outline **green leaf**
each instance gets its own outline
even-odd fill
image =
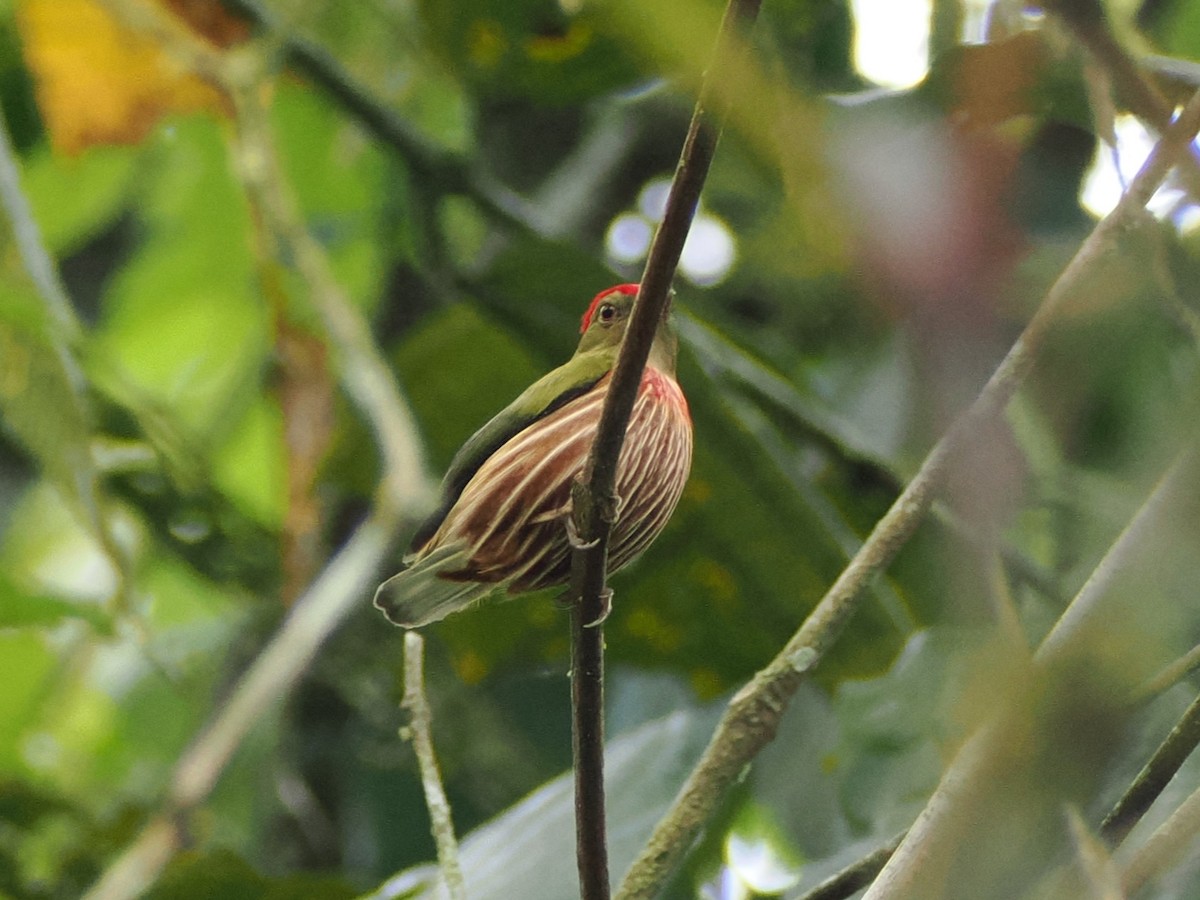
[[[888,353],[877,371],[865,373],[853,384],[842,387],[840,400],[854,399],[848,416],[846,403],[831,403],[803,384],[796,384],[711,326],[688,314],[677,314],[679,335],[694,352],[710,376],[749,390],[759,403],[769,403],[772,410],[784,412],[821,441],[832,444],[845,458],[872,463],[887,471],[897,472],[902,433],[907,416],[903,401],[905,394],[904,373],[896,369],[895,353]]]
[[[23,183],[43,237],[49,249],[58,256],[68,254],[112,223],[124,210],[131,199],[130,195],[144,154],[132,148],[94,147],[74,158],[64,158],[43,145],[25,164]]]
[[[218,897],[224,900],[347,900],[358,893],[339,878],[300,874],[279,878],[268,877],[260,874],[235,853],[219,850],[211,853],[187,852],[174,860],[152,890],[145,895],[147,900],[211,900]]]
[[[12,631],[0,630],[0,675],[6,687],[0,694],[0,772],[26,772],[25,743],[31,726],[43,711],[40,705],[47,680],[54,671],[56,661],[42,634],[34,631]]]
[[[107,631],[112,622],[101,610],[91,604],[70,602],[47,594],[33,594],[20,589],[6,574],[0,573],[0,628],[49,627],[59,624],[65,619],[80,618],[88,621],[100,630]]]
[[[363,133],[347,123],[339,110],[314,91],[291,84],[283,84],[274,102],[271,117],[277,133],[276,139],[289,189],[296,192],[306,227],[328,252],[335,276],[351,298],[366,305],[377,301],[384,263],[379,232],[381,213],[385,206],[378,198],[395,189],[384,180],[386,169],[380,147],[368,141]]]
[[[100,521],[101,513],[90,446],[93,425],[81,375],[63,340],[53,338],[44,311],[19,287],[14,290],[16,302],[0,307],[0,411],[3,415],[3,426],[13,434],[37,461],[46,478],[55,484],[85,523],[94,528]],[[0,280],[0,291],[6,287]]]
[[[102,317],[88,351],[102,367],[116,371],[146,397],[167,406],[188,432],[202,439],[221,436],[235,424],[256,388],[270,348],[268,314],[254,292],[247,210],[230,171],[220,126],[203,118],[182,120],[160,136],[146,154],[139,181],[144,239],[135,253],[113,278],[105,293]]]
[[[507,98],[520,97],[551,104],[577,103],[630,84],[639,74],[621,40],[604,30],[605,20],[589,7],[567,7],[549,0],[504,0],[436,2],[421,2],[420,10],[434,45],[450,63],[457,76],[478,93]]]

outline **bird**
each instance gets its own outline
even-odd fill
[[[469,438],[455,455],[442,482],[440,505],[415,534],[403,570],[380,584],[373,602],[393,624],[412,629],[428,625],[502,590],[509,597],[565,585],[570,576],[572,487],[587,463],[617,358],[640,286],[623,283],[596,294],[582,316],[579,345],[570,360],[540,378]],[[691,468],[692,423],[687,401],[676,379],[677,338],[664,311],[644,369],[619,459],[615,484],[616,514],[609,540],[608,570],[613,573],[640,555],[661,532],[677,505]]]

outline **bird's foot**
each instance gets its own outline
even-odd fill
[[[614,492],[608,495],[595,497],[596,508],[601,521],[605,522],[611,526],[617,521],[623,502],[622,498]]]
[[[598,538],[586,542],[580,535],[574,521],[573,517],[568,513],[564,518],[564,524],[566,529],[569,546],[574,550],[585,550],[593,548],[598,544],[599,540]]]
[[[585,623],[583,627],[588,628],[593,628],[603,624],[610,614],[612,609],[613,590],[605,586],[600,593],[600,613],[590,621]],[[574,608],[579,601],[578,597],[568,588],[556,596],[553,601],[556,608],[565,610]]]
[[[584,628],[594,628],[603,624],[610,614],[612,610],[612,606],[613,592],[611,588],[606,587],[601,590],[600,599],[601,608],[599,613],[595,618],[588,622],[584,623]]]

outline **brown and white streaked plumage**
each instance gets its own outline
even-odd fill
[[[375,603],[395,624],[413,628],[434,622],[501,588],[510,596],[565,584],[569,577],[570,551],[566,528],[572,485],[582,470],[594,439],[611,375],[637,291],[637,285],[621,285],[598,294],[583,317],[579,347],[570,361],[542,378],[475,434],[457,454],[443,482],[443,501],[439,509],[417,533],[405,570],[387,580],[376,593]],[[609,546],[609,570],[616,571],[644,551],[666,524],[680,497],[690,469],[693,434],[687,404],[675,378],[676,339],[667,321],[660,324],[638,392],[618,464],[616,487],[619,504]]]

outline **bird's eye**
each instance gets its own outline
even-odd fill
[[[616,307],[607,303],[600,306],[598,313],[599,320],[603,323],[611,323],[616,315]]]

